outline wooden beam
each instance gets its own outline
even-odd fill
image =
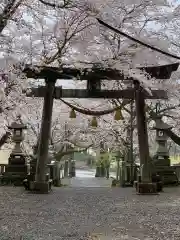
[[[80,80],[89,80],[94,79],[101,80],[124,80],[125,78],[124,74],[121,71],[114,69],[109,68],[105,69],[95,68],[97,69],[82,68],[84,69],[68,68],[62,68],[61,70],[55,67],[45,67],[41,68],[39,67],[40,70],[38,71],[29,67],[26,67],[22,72],[26,74],[27,78],[31,78],[38,79],[43,78],[41,79],[47,78],[48,80],[50,76],[53,76],[53,78],[67,80],[73,79]],[[127,80],[132,80],[134,79],[130,77],[128,78],[127,76]]]
[[[117,99],[119,98],[124,99],[134,99],[134,93],[135,93],[134,89],[116,90],[109,90],[91,91],[93,92],[83,89],[62,89],[61,87],[57,87],[55,88],[54,97],[55,99],[66,98],[98,98]],[[164,90],[152,90],[152,95],[151,95],[146,91],[143,92],[145,100],[146,99],[168,99],[167,94]],[[41,87],[31,89],[31,92],[27,92],[26,95],[28,97],[44,97],[45,91],[45,86],[41,86]]]

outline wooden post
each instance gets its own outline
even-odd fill
[[[148,183],[152,182],[151,179],[150,175],[149,162],[149,146],[148,141],[147,126],[145,108],[145,101],[144,96],[143,89],[140,85],[138,81],[136,81],[135,84],[135,98],[136,110],[137,124],[138,134],[139,150],[140,160],[140,164],[142,167],[142,173],[141,178],[142,182],[146,182]]]
[[[37,161],[36,172],[35,181],[38,183],[45,183],[46,181],[46,176],[45,178],[46,172],[46,166],[48,162],[48,152],[50,133],[51,128],[51,124],[53,105],[53,98],[55,86],[56,79],[48,79],[50,78],[46,79],[46,88],[44,98],[44,102],[41,127],[40,135],[40,139],[38,147],[38,156]]]

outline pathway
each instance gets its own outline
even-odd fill
[[[93,171],[85,171],[77,170],[77,177],[72,178],[72,182],[71,187],[66,187],[54,188],[50,194],[45,194],[41,195],[25,192],[23,188],[15,187],[0,187],[0,239],[3,240],[58,240],[150,240],[180,240],[180,234],[179,222],[180,216],[180,188],[167,188],[160,195],[146,196],[135,195],[135,188],[110,188],[107,184],[106,179],[99,178],[95,178]]]
[[[125,240],[180,240],[179,218],[180,214],[180,188],[169,188],[159,195],[155,196],[140,196],[135,194],[135,190],[131,188],[62,188],[54,188],[52,193],[45,195],[34,194],[25,192],[24,189],[12,187],[0,187],[0,240],[40,240],[44,239],[49,240]]]
[[[71,187],[75,187],[73,188],[80,187],[92,187],[90,188],[95,187],[111,187],[111,184],[112,180],[110,179],[108,180],[104,178],[100,178],[90,177],[91,178],[83,177],[76,177],[71,179]]]
[[[75,177],[71,179],[71,187],[104,187],[111,187],[111,184],[112,180],[110,179],[107,180],[106,178],[95,178],[95,170],[93,169],[91,170],[76,170],[76,177]],[[111,174],[111,176],[113,175],[114,177],[114,174]]]

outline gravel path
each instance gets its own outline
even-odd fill
[[[70,183],[70,187],[77,188],[82,187],[80,188],[85,187],[89,187],[94,188],[99,187],[97,188],[102,187],[111,187],[112,181],[112,179],[101,178],[89,177],[90,178],[74,177],[76,178],[71,178],[70,181],[71,181]]]
[[[33,240],[37,239],[50,240],[78,240],[93,239],[99,240],[131,239],[154,240],[159,239],[180,240],[180,188],[167,188],[164,193],[156,196],[140,196],[136,195],[134,189],[130,188],[68,188],[54,188],[53,192],[47,195],[34,195],[30,193],[25,193],[23,189],[10,187],[0,187],[0,240],[4,239],[29,239]]]

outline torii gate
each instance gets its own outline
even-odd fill
[[[52,113],[53,107],[53,99],[68,98],[100,98],[119,99],[117,98],[126,99],[135,99],[137,122],[138,136],[140,159],[140,165],[143,166],[141,177],[141,182],[138,186],[137,191],[143,191],[143,193],[155,192],[156,191],[152,182],[149,166],[149,150],[147,128],[145,108],[145,99],[167,99],[167,93],[163,90],[152,90],[152,95],[149,94],[140,84],[138,80],[131,77],[125,78],[121,71],[109,68],[105,69],[99,68],[93,68],[91,72],[86,68],[82,69],[68,68],[63,68],[59,69],[54,67],[40,67],[37,71],[38,66],[34,69],[27,65],[23,71],[28,78],[40,79],[44,78],[46,85],[38,88],[32,88],[30,93],[25,94],[29,97],[40,97],[44,98],[44,102],[43,109],[38,154],[36,176],[34,187],[35,190],[45,193],[49,191],[45,176],[46,168],[48,157],[48,149],[51,126]],[[144,71],[151,77],[158,79],[170,79],[172,72],[178,70],[179,63],[174,64],[141,68],[139,69]],[[101,80],[132,80],[135,88],[122,90],[101,90]],[[56,79],[75,79],[80,80],[87,80],[87,89],[62,89],[62,87],[55,87]]]

